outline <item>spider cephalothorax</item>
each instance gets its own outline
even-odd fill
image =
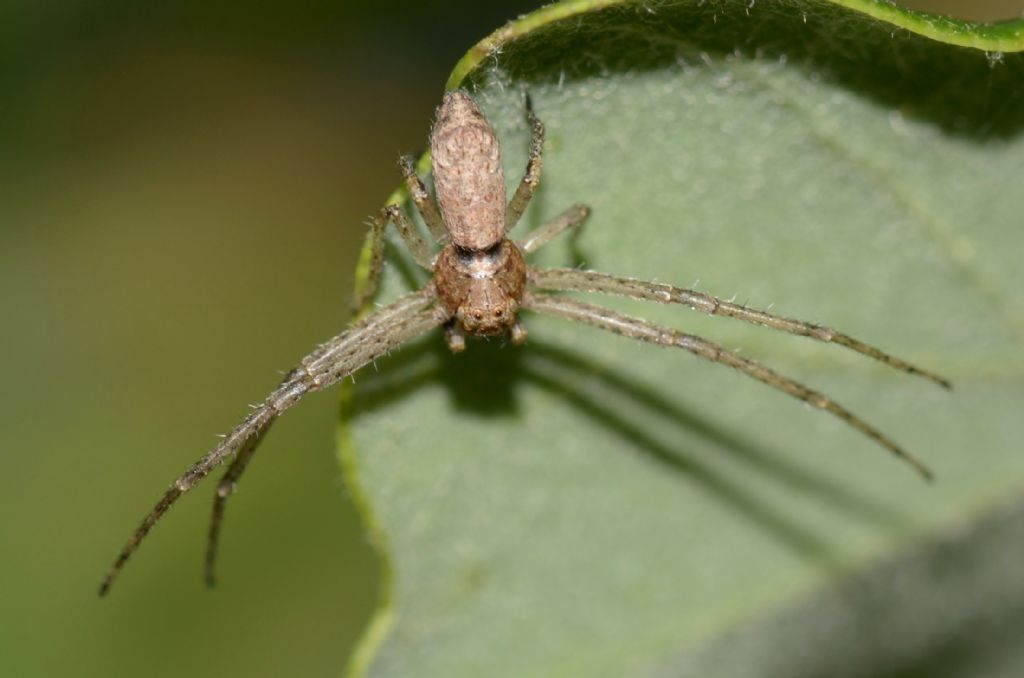
[[[302,359],[280,385],[216,446],[183,473],[148,514],[118,556],[99,589],[103,595],[150,529],[177,499],[224,462],[231,461],[216,491],[207,549],[207,581],[211,581],[224,505],[273,420],[309,392],[325,389],[378,358],[434,328],[443,326],[449,347],[457,353],[465,348],[464,334],[483,336],[508,333],[516,345],[527,336],[518,316],[522,309],[572,320],[655,345],[680,348],[705,359],[725,365],[836,416],[930,477],[928,469],[891,439],[825,395],[705,339],[589,303],[542,291],[570,291],[612,294],[646,301],[681,304],[711,315],[721,315],[844,346],[900,370],[949,386],[947,381],[833,329],[744,307],[700,292],[652,282],[575,269],[539,269],[528,266],[523,258],[566,230],[580,226],[590,214],[587,206],[575,204],[514,243],[506,237],[528,204],[540,179],[544,129],[527,102],[527,118],[533,132],[525,175],[507,203],[500,147],[495,133],[473,99],[462,90],[446,94],[430,137],[437,203],[415,172],[411,157],[399,159],[412,200],[441,250],[436,256],[401,207],[387,204],[374,220],[370,237],[370,271],[355,308],[365,309],[372,298],[383,262],[384,229],[393,222],[417,263],[434,276],[425,286],[367,315]]]
[[[443,248],[436,261],[434,282],[440,302],[452,317],[453,331],[461,330],[469,334],[485,336],[500,334],[513,328],[517,323],[517,314],[521,305],[526,286],[527,272],[526,264],[520,249],[511,241],[504,238],[495,245],[485,250],[462,249],[450,244]],[[517,333],[517,342],[525,338],[525,331],[520,328]]]

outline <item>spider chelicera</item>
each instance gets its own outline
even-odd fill
[[[442,326],[448,347],[455,353],[465,350],[465,336],[508,335],[514,345],[523,344],[527,334],[518,317],[522,310],[565,318],[659,346],[682,348],[702,358],[725,365],[832,414],[913,466],[925,479],[932,476],[927,467],[891,439],[825,395],[705,339],[572,298],[548,294],[537,290],[603,293],[668,304],[681,304],[711,315],[721,315],[850,348],[894,368],[920,376],[949,388],[946,380],[833,329],[756,310],[689,289],[577,269],[539,269],[528,266],[523,258],[566,230],[581,226],[590,214],[587,205],[574,205],[514,243],[506,235],[521,217],[540,180],[544,128],[527,100],[526,112],[532,135],[526,173],[508,203],[498,139],[476,103],[463,90],[445,94],[430,136],[436,204],[415,171],[412,159],[404,155],[399,163],[414,204],[441,249],[435,256],[401,207],[393,204],[384,207],[372,222],[370,276],[355,305],[362,309],[372,299],[383,262],[384,229],[393,222],[418,265],[433,273],[432,279],[419,289],[361,319],[302,359],[279,386],[215,447],[200,458],[174,482],[128,540],[100,586],[103,596],[146,535],[174,502],[227,459],[231,463],[217,487],[207,547],[206,577],[212,583],[219,531],[226,502],[271,423],[307,393],[325,389],[382,356],[434,328]]]

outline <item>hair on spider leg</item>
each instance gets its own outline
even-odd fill
[[[527,93],[523,108],[531,135],[525,171],[511,197],[507,197],[500,148],[495,132],[473,99],[464,90],[446,92],[429,135],[434,191],[430,194],[407,155],[398,160],[411,200],[436,244],[431,246],[399,205],[385,205],[369,223],[365,284],[354,300],[356,310],[374,309],[351,322],[341,333],[317,347],[284,376],[279,385],[218,443],[183,472],[136,528],[104,577],[99,592],[105,596],[138,546],[174,503],[222,464],[229,464],[217,488],[207,541],[206,580],[215,581],[215,562],[226,503],[274,420],[309,393],[324,390],[369,364],[437,328],[443,328],[451,353],[465,350],[465,337],[507,337],[512,344],[523,344],[527,330],[518,317],[524,310],[572,321],[646,343],[683,350],[714,363],[725,365],[841,420],[916,469],[924,478],[931,478],[931,470],[895,442],[826,395],[710,341],[607,308],[548,292],[596,293],[682,306],[846,347],[896,369],[949,387],[949,381],[831,328],[757,310],[690,289],[574,268],[540,269],[527,264],[525,257],[563,233],[577,234],[590,214],[590,207],[578,203],[539,225],[518,242],[508,238],[539,186],[545,130]],[[380,307],[372,304],[384,261],[385,232],[391,225],[397,231],[410,256],[398,258],[400,274],[408,261],[410,282],[417,266],[427,278],[420,288]]]

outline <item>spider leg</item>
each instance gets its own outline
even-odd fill
[[[922,377],[949,389],[952,385],[947,379],[913,365],[856,339],[830,328],[753,309],[729,302],[704,293],[660,283],[618,277],[596,272],[570,269],[538,269],[531,272],[531,284],[540,289],[605,293],[661,303],[678,303],[708,314],[736,318],[751,324],[764,326],[797,335],[810,337],[823,342],[839,344],[904,372]]]
[[[437,242],[442,245],[446,244],[449,239],[448,232],[434,199],[427,190],[415,169],[415,164],[412,156],[404,155],[399,158],[399,167],[402,172],[412,199],[428,228]]]
[[[155,524],[180,496],[187,492],[220,463],[243,448],[250,439],[260,437],[276,416],[296,402],[309,390],[309,385],[301,380],[286,380],[218,445],[188,468],[165,493],[153,509],[144,519],[122,550],[102,583],[99,591],[101,596],[106,594],[126,562]]]
[[[531,199],[540,181],[542,165],[542,154],[544,139],[544,125],[535,115],[529,95],[526,95],[526,117],[531,130],[531,138],[529,156],[525,172],[521,181],[506,208],[505,228],[506,233],[518,222]]]
[[[662,346],[681,348],[707,360],[730,366],[751,377],[820,409],[831,413],[911,465],[926,479],[932,479],[931,471],[919,460],[904,450],[885,435],[843,407],[826,395],[811,389],[755,361],[742,357],[707,340],[648,322],[639,318],[568,298],[529,294],[523,308],[546,314],[580,322],[630,338]]]
[[[308,392],[321,390],[350,375],[368,363],[446,321],[448,316],[440,307],[428,308],[435,300],[432,286],[423,290],[407,295],[352,326],[319,347],[302,361],[273,392],[215,447],[194,463],[175,481],[141,523],[121,551],[100,586],[100,595],[105,595],[127,561],[152,528],[180,496],[189,491],[219,465],[232,456],[243,460],[236,470],[234,466],[227,472],[240,474],[259,441],[275,418],[295,404]]]
[[[383,207],[373,219],[368,237],[371,243],[369,269],[362,287],[355,295],[352,305],[353,315],[362,311],[372,299],[376,292],[377,285],[383,266],[384,244],[384,231],[389,223],[393,222],[417,264],[427,270],[432,270],[432,257],[428,244],[416,230],[408,216],[399,205],[390,204]]]
[[[216,584],[215,566],[218,549],[220,532],[227,500],[234,492],[237,487],[237,482],[260,444],[264,435],[269,428],[269,424],[259,434],[250,439],[247,443],[238,453],[219,483],[215,494],[211,520],[208,532],[206,559],[206,571],[205,576],[207,585],[211,587]]]
[[[260,443],[269,425],[253,438],[240,450],[217,486],[208,535],[206,563],[206,581],[209,586],[215,585],[215,565],[218,548],[220,530],[227,501],[237,487],[237,483]],[[368,317],[361,324],[361,335],[365,341],[373,341],[372,337],[379,338],[380,332],[386,332],[396,319],[400,319],[412,309],[421,307],[423,303],[418,293],[406,297]],[[344,333],[319,347],[313,354],[302,360],[302,366],[295,369],[286,377],[286,381],[307,370],[314,372],[318,369],[317,365],[329,365],[332,360],[344,359],[337,349],[358,340],[357,336],[346,342],[341,341]],[[324,354],[318,359],[313,358],[319,354]]]
[[[582,204],[575,204],[553,218],[542,224],[530,232],[527,237],[517,243],[524,253],[528,254],[542,247],[555,237],[568,229],[582,226],[590,214],[590,208]]]

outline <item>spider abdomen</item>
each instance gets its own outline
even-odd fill
[[[453,243],[464,249],[484,250],[494,246],[505,236],[506,191],[499,143],[494,131],[474,101],[462,91],[448,93],[438,111],[438,116],[431,135],[431,146],[433,174],[440,212]]]
[[[467,333],[479,335],[493,335],[508,331],[515,324],[526,286],[526,264],[519,247],[505,238],[492,248],[482,251],[464,250],[449,244],[442,250],[436,261],[434,282],[438,297],[445,309]]]

